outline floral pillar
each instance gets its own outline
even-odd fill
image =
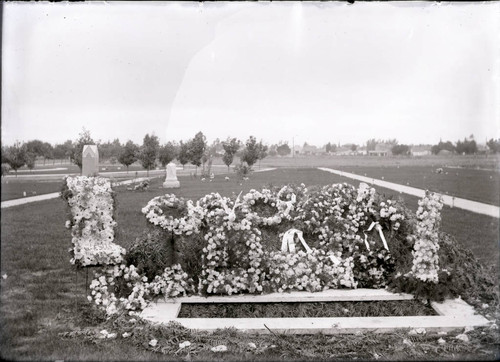
[[[114,203],[111,186],[108,179],[97,177],[76,176],[78,177],[67,177],[62,196],[67,202],[70,208],[71,219],[66,222],[66,227],[71,229],[73,247],[70,251],[73,256],[70,263],[80,266],[92,266],[116,264],[121,262],[125,253],[125,249],[114,243],[114,230],[116,223],[113,216],[114,210]]]

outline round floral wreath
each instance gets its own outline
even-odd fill
[[[243,197],[243,203],[242,210],[246,213],[249,220],[256,225],[266,225],[268,226],[280,224],[282,220],[282,213],[279,207],[278,208],[279,200],[272,191],[268,189],[263,189],[262,192],[256,190],[252,190]],[[267,216],[258,215],[265,209],[271,210],[271,215]]]
[[[193,213],[188,212],[193,208],[192,202],[188,199],[187,203],[183,198],[178,198],[172,194],[166,194],[154,198],[142,209],[142,213],[146,216],[147,220],[153,224],[158,226],[167,231],[173,232],[178,235],[184,234],[189,235],[199,232],[199,223],[197,218],[189,217]]]

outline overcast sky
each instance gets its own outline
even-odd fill
[[[268,143],[283,141],[321,145],[330,142],[363,144],[369,138],[396,138],[402,143],[437,143],[440,138],[455,141],[471,134],[480,142],[500,135],[500,3],[444,4],[428,3],[235,3],[13,3],[3,3],[2,116],[2,144],[35,139],[56,143],[76,138],[84,126],[96,140],[108,141],[118,137],[122,143],[130,139],[139,144],[146,133],[155,133],[161,141],[187,139],[200,130],[211,140],[230,136],[245,140],[252,134]]]

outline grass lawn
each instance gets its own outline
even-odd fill
[[[436,167],[424,166],[384,166],[380,167],[366,166],[342,166],[337,169],[361,175],[396,183],[433,191],[441,193],[494,205],[500,205],[500,173],[496,171],[480,170],[465,168],[443,168],[444,173],[441,174],[435,173]]]
[[[1,275],[7,276],[1,279],[0,349],[3,358],[45,360],[66,359],[95,360],[99,359],[128,360],[218,360],[223,359],[236,360],[343,359],[372,359],[376,358],[405,359],[467,358],[490,359],[498,358],[498,332],[476,330],[470,334],[471,343],[464,343],[453,338],[457,333],[445,337],[446,345],[437,344],[438,335],[410,336],[404,332],[382,335],[338,336],[245,335],[231,330],[222,330],[213,335],[187,331],[175,325],[162,329],[125,318],[119,321],[113,320],[106,322],[90,312],[85,297],[85,272],[76,273],[69,263],[70,232],[63,227],[67,218],[65,204],[60,198],[3,209],[1,215]],[[307,185],[323,185],[341,181],[340,177],[322,171],[309,169],[280,169],[273,171],[253,174],[249,180],[243,183],[216,178],[214,182],[205,182],[187,177],[180,177],[181,187],[171,192],[195,200],[211,191],[228,196],[270,184],[277,185],[303,182]],[[443,213],[443,230],[456,237],[459,242],[468,247],[486,264],[498,264],[498,220],[456,209],[444,208]],[[116,242],[126,247],[148,226],[140,210],[151,198],[165,193],[161,179],[155,179],[148,191],[140,192],[127,191],[125,186],[117,188],[117,228]],[[112,331],[125,329],[135,333],[131,338],[101,339],[97,337],[101,329]],[[209,348],[219,344],[227,345],[230,351],[225,354],[211,352]],[[193,345],[187,350],[179,350],[178,343],[189,339]],[[404,196],[409,208],[416,209],[416,198]],[[159,348],[148,347],[148,341],[153,338],[159,339]],[[255,343],[256,348],[249,348],[247,342]],[[388,194],[400,194],[382,189]]]

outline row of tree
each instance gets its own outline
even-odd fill
[[[171,142],[161,145],[158,136],[146,134],[140,146],[129,140],[124,146],[116,139],[112,142],[102,143],[94,141],[89,131],[83,129],[76,141],[69,140],[53,147],[48,143],[37,140],[30,141],[22,144],[17,142],[11,147],[2,147],[2,164],[8,164],[17,174],[17,170],[25,165],[30,169],[35,168],[35,161],[38,157],[43,158],[44,162],[48,159],[68,159],[82,169],[82,154],[84,145],[98,145],[100,160],[106,159],[113,163],[119,162],[128,168],[137,161],[148,171],[156,167],[158,162],[164,167],[175,159],[184,166],[189,163],[197,167],[203,166],[203,173],[210,173],[213,157],[221,157],[225,165],[229,168],[233,162],[235,156],[239,156],[242,163],[244,163],[250,168],[257,162],[265,158],[268,154],[268,146],[258,141],[253,135],[244,144],[236,138],[229,138],[225,141],[215,140],[211,145],[207,144],[206,137],[200,131],[189,141]],[[2,175],[5,168],[2,166]]]

